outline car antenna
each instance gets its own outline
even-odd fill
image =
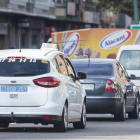
[[[20,37],[20,28],[18,31],[19,43],[19,52],[21,52],[21,48]]]

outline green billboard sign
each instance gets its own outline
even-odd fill
[[[131,25],[131,29],[140,29],[140,25]]]

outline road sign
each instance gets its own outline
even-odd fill
[[[131,25],[131,29],[140,29],[140,22],[139,20],[139,24],[133,25]]]

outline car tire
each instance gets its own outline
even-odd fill
[[[68,108],[66,104],[65,104],[63,109],[62,118],[61,122],[54,124],[54,128],[55,132],[65,132],[67,130],[68,126]]]
[[[114,119],[117,121],[125,121],[126,117],[126,105],[125,100],[123,100],[123,104],[120,112],[119,113],[114,115]]]
[[[2,122],[1,124],[0,122],[0,128],[7,128],[9,125],[10,124],[6,122]]]
[[[86,106],[85,102],[84,102],[82,110],[81,118],[80,122],[75,122],[73,123],[73,127],[76,129],[84,129],[86,125]]]
[[[139,117],[139,100],[138,96],[137,96],[134,109],[133,112],[128,113],[129,120],[130,119],[138,119]]]

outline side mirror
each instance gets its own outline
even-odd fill
[[[130,79],[136,79],[136,76],[133,74],[131,74],[130,77]]]
[[[86,74],[82,72],[78,72],[78,79],[86,79],[87,75]]]

